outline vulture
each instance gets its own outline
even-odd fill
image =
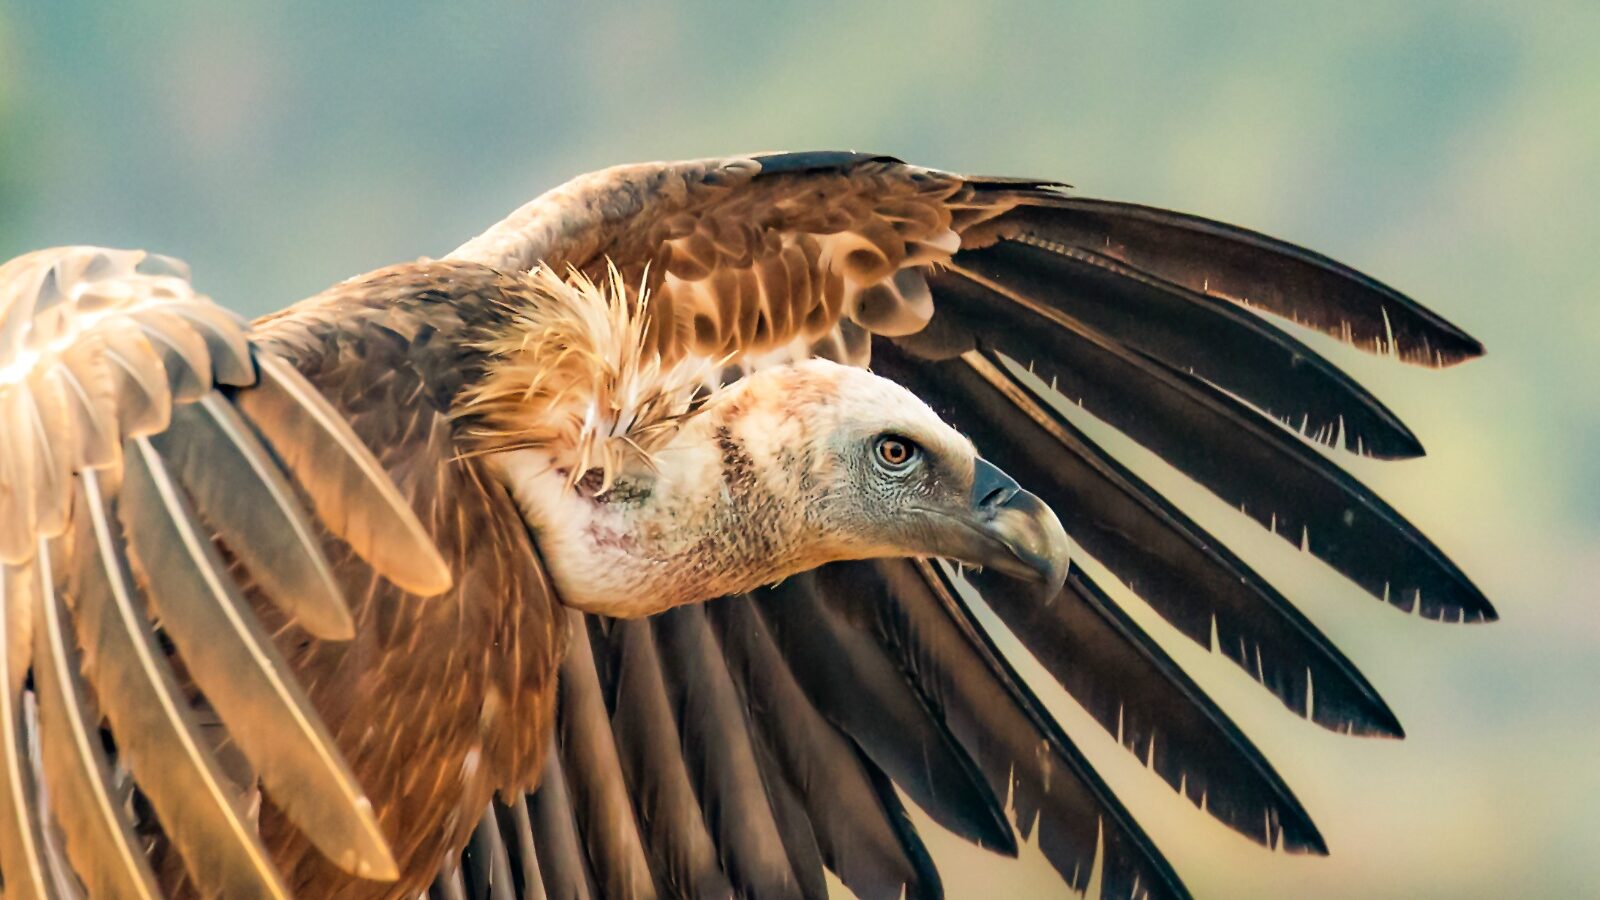
[[[1178,875],[1002,651],[990,623],[1000,623],[1084,709],[1181,796],[1264,847],[1320,855],[1327,846],[1306,810],[1260,750],[1080,564],[1094,558],[1182,634],[1234,662],[1293,713],[1338,732],[1400,738],[1402,725],[1355,665],[1278,589],[1062,414],[1072,402],[1386,603],[1434,620],[1493,620],[1487,598],[1433,542],[1339,464],[1340,452],[1391,460],[1422,455],[1421,442],[1382,402],[1274,320],[1284,319],[1406,363],[1442,368],[1483,353],[1477,340],[1394,289],[1329,258],[1245,229],[1157,208],[1079,197],[1055,181],[957,175],[855,152],[802,152],[623,166],[582,176],[537,198],[446,256],[382,268],[249,323],[197,292],[181,262],[143,253],[76,246],[32,253],[0,267],[0,669],[0,864],[6,898],[136,897],[553,898],[737,897],[824,899],[828,872],[863,900],[940,897],[940,876],[907,809],[1004,856],[1033,841],[1069,889],[1119,897],[1188,897]]]

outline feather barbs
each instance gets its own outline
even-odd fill
[[[648,276],[632,287],[610,263],[599,282],[573,268],[564,276],[544,265],[528,274],[532,299],[511,312],[511,329],[482,343],[491,360],[485,377],[465,394],[456,415],[474,421],[467,431],[475,445],[471,456],[523,448],[545,448],[574,485],[594,469],[601,470],[601,492],[609,488],[616,475],[631,464],[653,465],[651,457],[676,434],[682,422],[713,394],[725,361],[694,353],[670,361],[663,357],[650,331]]]

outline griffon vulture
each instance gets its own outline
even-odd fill
[[[1026,370],[1389,604],[1448,622],[1493,619],[1487,599],[1433,543],[1311,441],[1383,459],[1420,456],[1420,442],[1381,402],[1270,319],[1279,316],[1406,362],[1440,368],[1481,354],[1479,342],[1391,288],[1330,259],[1250,231],[1158,209],[1075,197],[1050,181],[956,176],[880,156],[820,151],[619,167],[581,177],[538,198],[446,257],[378,269],[247,325],[195,291],[180,264],[135,252],[70,247],[27,255],[0,268],[0,521],[6,686],[0,706],[0,851],[6,897],[385,897],[824,897],[824,867],[864,899],[939,896],[941,883],[901,797],[956,834],[1006,854],[1028,837],[1078,891],[1098,864],[1105,896],[1185,897],[1183,883],[994,644],[947,559],[967,565],[984,602],[1077,700],[1160,777],[1230,828],[1289,852],[1326,853],[1323,839],[1285,781],[1228,717],[1068,556],[1068,535],[1182,632],[1236,662],[1292,711],[1335,731],[1399,737],[1402,727],[1364,676],[1278,590],[1074,426]]]

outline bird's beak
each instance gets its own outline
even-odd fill
[[[1068,571],[1069,543],[1063,527],[1054,512],[1036,496],[1021,489],[1017,482],[989,462],[977,459],[968,509],[952,518],[957,520],[940,537],[940,555],[1042,585],[1052,597],[1061,587]]]

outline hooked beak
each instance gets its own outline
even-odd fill
[[[940,555],[1044,586],[1052,597],[1065,581],[1069,560],[1069,542],[1061,523],[1052,510],[1036,496],[1022,489],[1012,478],[985,460],[977,459],[968,510],[948,517],[950,525],[940,537]]]

